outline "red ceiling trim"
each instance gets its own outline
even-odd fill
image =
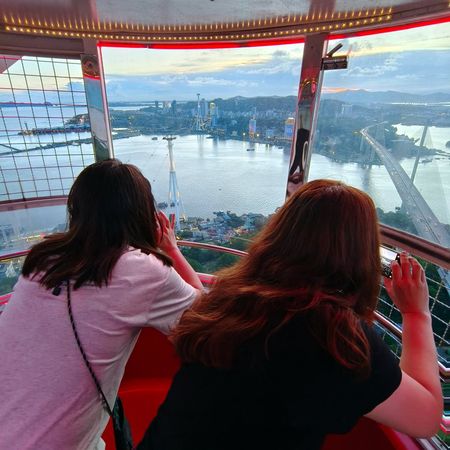
[[[132,43],[125,43],[113,41],[98,41],[97,46],[100,47],[105,47],[126,48],[148,48],[148,44]]]
[[[98,47],[134,48],[145,48],[169,50],[181,50],[222,49],[231,48],[254,47],[270,46],[291,44],[304,43],[305,37],[298,37],[296,38],[288,38],[253,40],[237,42],[226,42],[222,41],[218,42],[184,43],[151,43],[147,44],[139,43],[127,43],[111,41],[98,41]],[[398,25],[386,26],[368,30],[350,31],[346,33],[330,34],[329,40],[343,39],[351,37],[360,37],[386,33],[439,24],[450,22],[450,16],[439,18],[419,21]]]
[[[213,49],[239,48],[246,47],[255,47],[304,43],[305,39],[303,37],[299,38],[283,39],[271,39],[250,41],[238,42],[214,42],[192,43],[153,43],[145,44],[123,43],[119,43],[108,41],[99,41],[98,46],[103,47],[132,48],[144,48],[170,50],[190,50]]]
[[[239,42],[205,42],[203,43],[177,43],[173,44],[159,43],[154,43],[148,44],[148,48],[153,49],[166,49],[182,50],[213,49],[219,49],[234,48],[238,48],[242,46]]]

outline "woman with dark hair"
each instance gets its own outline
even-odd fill
[[[246,258],[222,272],[213,288],[202,295],[182,317],[171,337],[183,362],[167,396],[137,449],[185,450],[260,449],[319,449],[327,433],[347,433],[363,415],[415,436],[431,435],[437,431],[442,413],[442,400],[428,302],[428,292],[423,270],[415,260],[402,253],[400,264],[393,263],[393,280],[386,280],[386,288],[403,315],[403,352],[400,365],[372,327],[380,280],[379,232],[375,207],[369,196],[359,190],[335,181],[317,180],[306,184],[293,194],[252,243]]]
[[[153,327],[167,334],[182,313],[192,302],[201,286],[200,280],[177,248],[175,237],[166,217],[156,211],[150,184],[136,167],[112,159],[86,167],[76,179],[68,197],[68,231],[51,235],[33,247],[25,261],[21,276],[6,308],[0,318],[0,448],[25,450],[98,449],[104,446],[100,438],[109,418],[77,346],[68,313],[68,298],[70,293],[73,317],[82,346],[110,406],[114,403],[127,360],[133,349],[142,327]]]

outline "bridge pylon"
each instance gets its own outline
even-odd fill
[[[175,215],[175,230],[180,232],[181,228],[180,223],[180,218],[185,219],[184,208],[178,186],[177,181],[174,161],[173,152],[173,141],[177,137],[169,135],[162,138],[167,141],[169,153],[169,161],[170,165],[169,170],[169,193],[168,204],[169,210],[173,211]]]
[[[370,166],[373,164],[375,157],[375,152],[372,146],[368,145],[366,141],[362,135],[361,134],[360,149],[360,154],[361,162]]]

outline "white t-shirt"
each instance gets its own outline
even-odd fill
[[[64,285],[58,297],[39,285],[38,281],[20,277],[8,305],[0,316],[0,450],[87,450],[95,449],[109,418],[100,401],[98,393],[77,346],[69,320],[67,304],[67,293]],[[182,313],[194,300],[197,291],[184,281],[174,269],[166,266],[154,256],[143,254],[140,250],[132,249],[123,254],[115,266],[108,286],[100,288],[93,285],[85,285],[75,291],[71,289],[73,315],[83,347],[110,405],[113,405],[126,363],[133,349],[142,327],[153,327],[165,333],[174,325]]]

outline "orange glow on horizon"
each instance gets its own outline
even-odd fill
[[[360,89],[356,88],[352,88],[334,87],[322,87],[322,93],[329,94],[335,94],[350,91],[356,91]]]

